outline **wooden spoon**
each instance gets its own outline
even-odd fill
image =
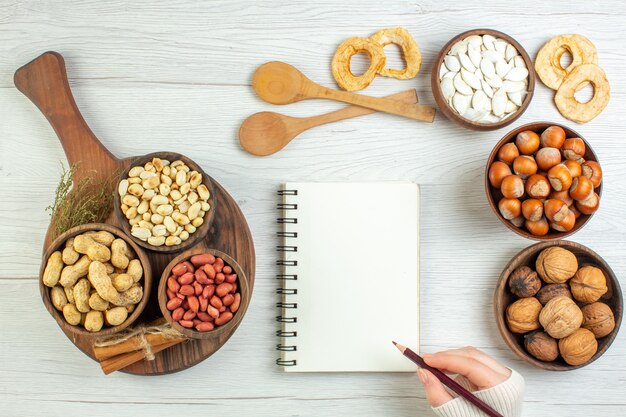
[[[241,125],[239,131],[239,138],[242,148],[253,155],[262,156],[270,155],[279,151],[298,135],[308,129],[324,124],[368,114],[374,113],[375,110],[357,106],[350,106],[339,110],[316,116],[303,118],[293,117],[273,112],[259,112],[248,117]],[[418,99],[415,89],[411,89],[406,91],[391,95],[386,98],[409,103],[417,103]]]
[[[293,66],[282,62],[269,62],[260,66],[253,75],[253,87],[258,96],[265,101],[275,104],[288,104],[305,99],[316,98],[331,99],[375,110],[398,115],[421,121],[432,122],[436,111],[433,107],[399,102],[384,98],[378,98],[355,94],[343,91],[329,89],[313,82]]]

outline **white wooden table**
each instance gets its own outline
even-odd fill
[[[366,93],[380,95],[417,87],[421,102],[434,104],[428,80],[434,56],[447,40],[458,33],[478,26],[499,29],[515,37],[533,57],[543,43],[556,34],[577,32],[594,41],[612,87],[611,104],[597,119],[580,127],[562,118],[553,105],[553,92],[539,83],[528,111],[514,125],[546,119],[572,126],[591,142],[605,170],[605,193],[599,213],[573,240],[592,247],[610,263],[626,288],[626,225],[625,120],[626,4],[619,2],[541,2],[417,1],[205,2],[44,1],[0,1],[0,355],[0,416],[58,416],[285,415],[322,416],[327,415],[396,416],[431,415],[418,380],[413,374],[282,374],[274,364],[275,353],[275,190],[283,180],[339,181],[410,180],[422,184],[421,238],[422,351],[429,352],[471,344],[488,352],[526,376],[525,416],[555,416],[624,415],[626,411],[626,332],[622,331],[605,356],[586,368],[566,374],[537,370],[517,360],[500,338],[492,314],[492,293],[499,273],[510,257],[532,243],[510,232],[492,215],[483,192],[484,163],[493,145],[507,130],[477,134],[463,129],[440,117],[431,125],[379,114],[316,128],[300,136],[280,154],[264,158],[253,157],[239,149],[237,127],[248,114],[268,109],[302,117],[341,107],[331,102],[311,101],[280,108],[259,101],[249,87],[254,67],[268,60],[285,60],[325,86],[335,86],[328,66],[337,45],[349,36],[368,36],[379,28],[404,26],[415,36],[424,57],[423,70],[414,81],[377,79]],[[80,109],[97,136],[119,157],[163,150],[176,150],[195,159],[236,198],[247,218],[255,239],[258,269],[253,299],[247,316],[230,342],[210,359],[184,372],[162,377],[138,377],[120,373],[104,377],[97,365],[68,342],[40,301],[37,279],[43,238],[49,219],[45,209],[52,201],[64,155],[52,129],[34,106],[12,86],[13,71],[48,49],[65,55],[71,85]]]

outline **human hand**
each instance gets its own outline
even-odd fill
[[[473,347],[464,347],[466,348],[445,351],[433,354],[424,354],[423,359],[429,365],[447,373],[457,374],[466,378],[475,388],[480,390],[493,387],[507,380],[511,375],[511,371],[483,352]],[[430,372],[421,368],[418,372],[419,379],[423,383],[427,399],[431,406],[435,408],[440,406],[453,399],[452,395],[448,392],[442,383]]]

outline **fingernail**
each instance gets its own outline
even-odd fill
[[[422,369],[419,369],[418,374],[418,376],[421,382],[425,385],[428,383],[428,376],[426,372]]]

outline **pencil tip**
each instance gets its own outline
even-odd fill
[[[397,345],[397,342],[393,341],[391,342],[395,345],[393,346]]]

